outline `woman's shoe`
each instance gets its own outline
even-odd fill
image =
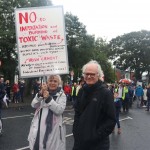
[[[118,128],[118,134],[121,134],[121,128]]]

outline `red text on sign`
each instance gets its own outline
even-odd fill
[[[39,36],[29,36],[27,37],[19,37],[20,43],[32,42],[37,41],[37,37]]]
[[[19,13],[19,24],[22,24],[24,19],[25,24],[26,23],[30,22],[33,23],[35,22],[37,17],[36,18],[36,13],[35,12],[31,12],[31,13],[26,12],[23,14],[24,13]]]

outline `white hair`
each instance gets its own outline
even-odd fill
[[[52,78],[55,77],[57,77],[59,82],[59,86],[63,85],[62,84],[62,81],[60,75],[50,75],[47,77],[47,81]]]
[[[86,68],[87,68],[87,65],[92,64],[96,64],[98,69],[98,73],[99,77],[104,77],[104,74],[102,69],[99,63],[95,60],[92,60],[90,61],[82,67],[82,73],[84,73]]]

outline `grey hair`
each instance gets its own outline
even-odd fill
[[[60,75],[51,75],[47,76],[47,81],[51,78],[53,77],[57,77],[59,82],[59,86],[63,85],[62,84],[62,81]]]
[[[90,61],[82,67],[82,73],[84,73],[87,66],[87,65],[92,64],[96,64],[98,69],[98,73],[99,77],[103,77],[104,75],[103,71],[99,63],[95,60],[92,60]]]

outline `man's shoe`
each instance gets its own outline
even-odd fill
[[[144,111],[148,111],[150,110],[146,110]]]
[[[113,133],[115,133],[115,127],[112,132]]]

